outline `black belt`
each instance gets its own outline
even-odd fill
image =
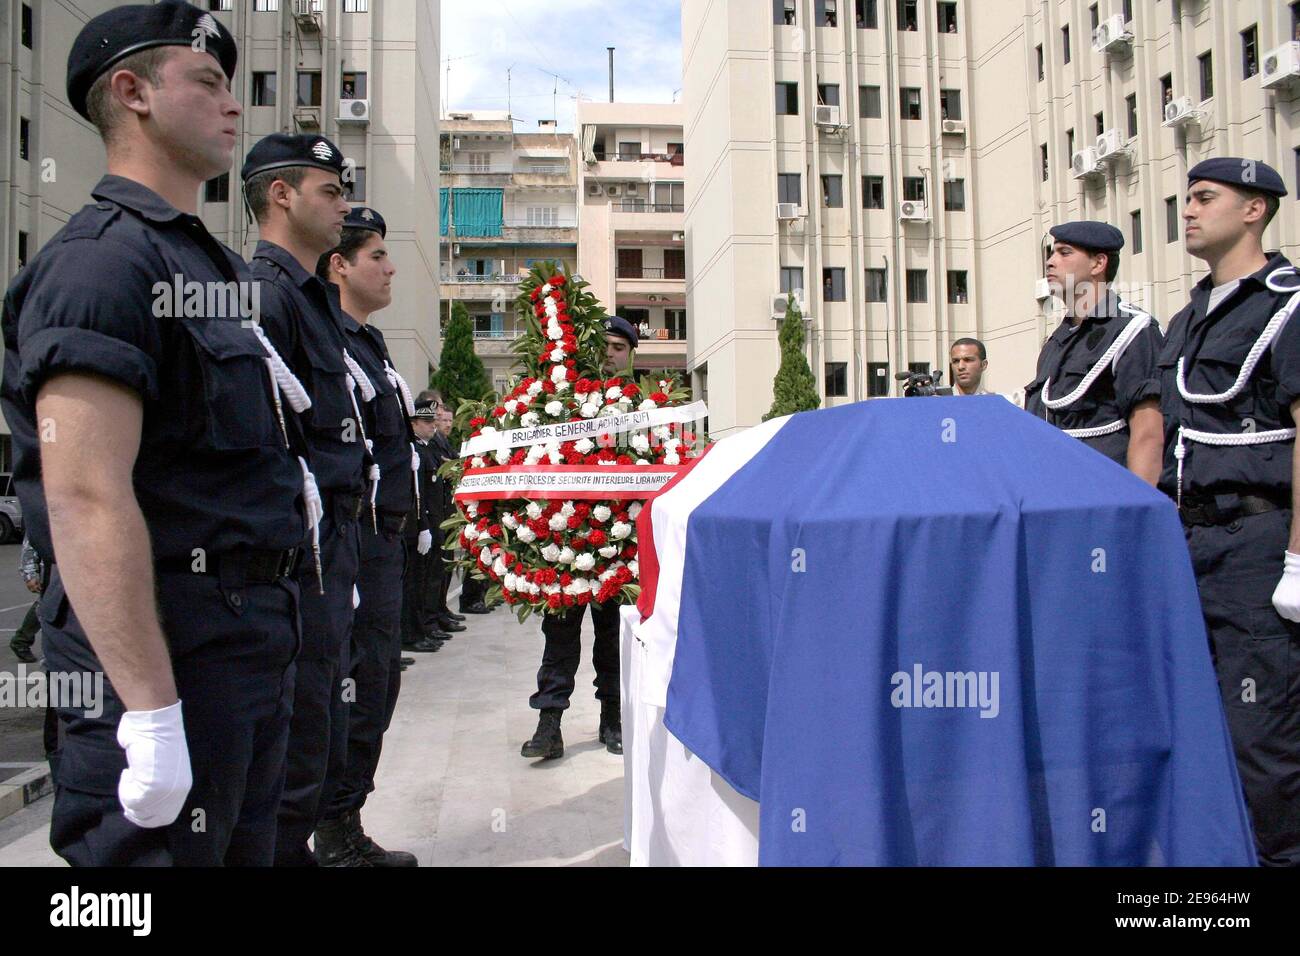
[[[1234,494],[1217,496],[1208,495],[1184,496],[1180,510],[1180,516],[1185,526],[1216,526],[1228,524],[1239,518],[1289,508],[1291,503],[1280,503],[1267,497]],[[1219,506],[1218,498],[1235,499],[1235,504],[1230,502],[1225,506]]]
[[[377,521],[378,530],[390,533],[400,534],[405,528],[409,517],[406,513],[384,512],[378,512]],[[370,527],[370,522],[361,522],[365,527]]]
[[[159,559],[155,565],[159,571],[175,573],[201,573],[220,577],[224,581],[263,584],[272,583],[294,574],[300,553],[299,548],[284,550],[265,550],[241,549],[206,557]]]
[[[336,525],[358,520],[367,501],[365,497],[360,494],[352,493],[335,493],[328,496],[328,508],[333,515]]]

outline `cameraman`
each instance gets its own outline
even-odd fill
[[[982,383],[983,376],[988,367],[987,354],[984,344],[976,339],[967,337],[956,340],[950,348],[950,379],[953,385],[952,395],[957,396],[981,395],[989,393]]]

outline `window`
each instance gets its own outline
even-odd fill
[[[1300,40],[1300,0],[1298,0],[1290,5],[1292,26],[1292,40]]]
[[[344,0],[343,9],[343,13],[364,13],[368,12],[368,0]]]
[[[918,0],[897,0],[897,17],[900,30],[913,31],[918,31]]]
[[[276,106],[277,76],[276,72],[252,72],[252,106]]]
[[[1097,3],[1094,3],[1089,6],[1089,16],[1090,30],[1095,33],[1099,25],[1099,8]]]
[[[686,339],[686,311],[682,309],[666,309],[664,313],[664,323],[667,330],[669,339],[681,341]]]
[[[1040,144],[1040,170],[1041,180],[1045,182],[1049,180],[1050,174],[1050,166],[1048,144]]]
[[[831,267],[822,269],[823,293],[823,300],[829,302],[839,302],[845,300],[845,287],[844,268]]]
[[[847,362],[826,362],[825,367],[825,397],[847,397]]]
[[[887,363],[872,362],[867,364],[867,373],[868,377],[867,386],[868,397],[885,397],[889,395],[889,367]]]
[[[296,105],[300,107],[321,106],[321,75],[319,71],[298,71],[297,76],[297,98]]]
[[[1177,242],[1179,238],[1179,219],[1178,200],[1176,196],[1172,196],[1165,199],[1167,243]]]
[[[254,0],[254,12],[277,12],[279,9],[279,0]]]
[[[839,106],[839,86],[836,84],[819,84],[817,88],[819,105],[835,106]]]
[[[1043,47],[1040,43],[1035,49],[1037,65],[1037,78],[1039,82],[1045,80],[1045,60]]]
[[[1067,25],[1061,28],[1063,56],[1063,63],[1068,64],[1071,62],[1070,27]]]
[[[18,267],[21,268],[27,265],[29,249],[29,240],[28,233],[20,230],[18,234],[17,249]]]
[[[919,88],[900,88],[900,100],[901,118],[905,120],[921,120],[921,92]]]
[[[1128,138],[1132,138],[1138,136],[1138,124],[1137,101],[1136,94],[1131,94],[1125,98],[1128,134]]]
[[[964,304],[968,303],[967,274],[966,270],[948,270],[947,275],[947,300],[949,304]]]
[[[341,73],[340,99],[367,99],[367,73],[353,71]]]
[[[1095,136],[1101,136],[1105,131],[1104,112],[1099,112],[1094,116],[1095,126]]]
[[[796,173],[792,174],[784,173],[778,175],[778,202],[802,205],[801,192],[801,174]]]
[[[684,143],[680,142],[669,142],[666,144],[667,148],[667,154],[670,156],[684,156]]]
[[[944,181],[944,206],[946,211],[966,211],[965,200],[964,179],[957,178]]]
[[[887,301],[887,279],[886,270],[882,268],[867,268],[865,274],[866,303],[883,303]]]
[[[798,115],[799,111],[798,104],[798,83],[784,82],[777,82],[776,87],[776,111],[778,115]]]
[[[885,209],[883,176],[862,176],[863,209]]]
[[[525,224],[530,227],[554,227],[558,221],[558,207],[552,206],[531,206],[526,208]],[[640,268],[638,264],[638,276],[632,277],[639,277]],[[633,250],[639,254],[641,250]]]
[[[22,45],[28,49],[32,49],[34,41],[34,34],[33,11],[31,6],[24,2],[21,6],[21,25],[20,29]]]
[[[881,118],[881,92],[879,86],[859,86],[859,114],[861,118]]]
[[[1125,23],[1132,22],[1133,18],[1133,13],[1132,0],[1122,0],[1121,9]]]
[[[1075,133],[1073,128],[1067,130],[1066,135],[1066,146],[1067,144],[1066,155],[1070,158],[1072,163],[1075,150]]]
[[[642,153],[640,141],[635,142],[618,142],[618,156],[619,160],[639,160]]]
[[[1212,51],[1207,51],[1198,57],[1200,92],[1200,100],[1207,100],[1213,97],[1214,93],[1213,74]]]
[[[877,0],[855,0],[857,27],[861,29],[878,29],[878,21]]]
[[[1258,73],[1258,34],[1257,25],[1253,25],[1247,29],[1241,32],[1242,46],[1242,60],[1243,78],[1250,78]]]
[[[1173,99],[1172,77],[1169,73],[1160,78],[1159,82],[1160,96],[1159,101],[1163,111],[1163,107],[1169,104]]]
[[[626,248],[616,250],[616,278],[640,279],[644,277],[643,266],[643,250],[639,248]]]
[[[354,203],[365,202],[367,197],[366,184],[366,170],[364,166],[356,165],[353,169],[353,179],[352,183],[346,182],[345,175],[344,189],[347,200]]]
[[[212,11],[231,11],[233,8],[233,0],[209,0],[208,5],[208,9]]]
[[[204,193],[204,203],[224,203],[229,201],[230,174],[227,172],[205,182]]]
[[[795,25],[796,21],[795,0],[773,0],[773,11],[774,23],[777,25]]]
[[[838,5],[837,0],[816,0],[817,11],[816,12],[816,20],[818,26],[837,27]]]
[[[906,274],[907,303],[924,303],[928,301],[927,277],[927,269],[907,269]]]
[[[821,180],[823,199],[823,205],[828,208],[839,208],[843,207],[842,184],[842,177],[837,174],[834,175],[822,175]]]
[[[1135,209],[1130,215],[1131,234],[1130,241],[1132,252],[1135,255],[1142,253],[1142,239],[1141,212]]]
[[[903,177],[903,197],[904,201],[925,202],[925,181],[924,177]]]
[[[780,291],[784,294],[796,294],[796,299],[800,299],[804,287],[802,267],[780,267]]]
[[[962,120],[962,114],[961,91],[957,90],[940,90],[941,119]]]
[[[488,172],[491,168],[491,153],[487,152],[470,152],[467,157],[469,161],[467,164],[470,172]]]
[[[28,118],[20,117],[19,142],[19,158],[25,161],[29,159],[30,143],[30,122]]]
[[[940,0],[937,4],[937,19],[939,32],[945,34],[958,34],[957,11],[957,2],[945,2],[945,0]]]

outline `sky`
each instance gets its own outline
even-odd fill
[[[535,132],[538,119],[558,119],[560,132],[573,132],[576,100],[608,101],[608,46],[615,46],[615,100],[623,102],[680,102],[681,71],[680,0],[445,0],[441,5],[442,70],[439,79],[443,107],[455,110],[507,110],[507,73],[510,69],[509,108],[516,121],[515,132]]]

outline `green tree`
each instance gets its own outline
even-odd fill
[[[449,408],[457,412],[464,401],[483,401],[491,391],[491,384],[482,361],[474,351],[473,323],[463,302],[453,302],[451,310],[451,318],[444,330],[439,368],[430,376],[429,387],[438,391]]]
[[[805,335],[802,314],[793,297],[789,296],[787,302],[786,313],[779,332],[779,340],[781,351],[781,363],[774,381],[774,401],[764,420],[819,408],[821,404],[815,381],[804,354]]]

